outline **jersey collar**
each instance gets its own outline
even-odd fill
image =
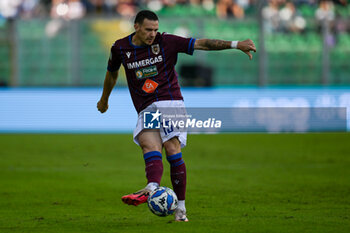
[[[132,38],[135,34],[135,32],[129,35],[129,43],[132,47],[137,48],[143,48],[147,47],[147,45],[141,46],[134,45],[132,42]]]
[[[132,38],[135,34],[135,32],[133,33],[128,36],[129,42],[130,45],[134,48],[145,48],[151,46],[151,45],[138,46],[133,44],[132,42]],[[153,44],[154,44],[156,40],[157,42],[157,38],[159,40],[160,33],[158,32],[154,41]]]

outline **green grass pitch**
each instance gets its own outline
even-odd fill
[[[233,134],[211,135],[189,135],[188,145],[183,151],[188,173],[188,183],[186,204],[190,223],[175,223],[172,216],[163,218],[153,215],[144,204],[137,207],[124,205],[119,198],[123,195],[141,188],[145,185],[144,164],[141,151],[132,141],[132,135],[39,135],[14,135],[0,134],[0,232],[75,232],[210,232],[276,232],[281,233],[294,232],[350,232],[350,133],[322,133],[320,134]],[[165,167],[162,185],[171,187],[168,164],[163,157]]]

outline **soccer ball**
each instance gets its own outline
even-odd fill
[[[152,213],[159,216],[167,216],[173,214],[176,209],[178,204],[178,200],[176,195],[174,191],[172,189],[165,187],[159,187],[150,193],[150,194],[147,201],[148,202],[148,206]]]

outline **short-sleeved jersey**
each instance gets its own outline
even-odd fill
[[[126,73],[128,86],[135,108],[138,113],[155,101],[166,100],[183,100],[178,81],[178,76],[175,68],[178,53],[186,53],[192,56],[194,49],[195,38],[186,38],[164,33],[163,34],[157,33],[156,37],[152,45],[142,46],[137,46],[132,43],[132,38],[135,33],[116,41],[111,48],[111,54],[108,63],[108,71],[114,72],[119,69],[122,63]]]

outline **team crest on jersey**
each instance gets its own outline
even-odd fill
[[[156,44],[151,46],[151,51],[152,49],[153,54],[158,55],[160,51],[160,47],[159,44]]]
[[[130,58],[131,52],[126,52],[127,57]]]

